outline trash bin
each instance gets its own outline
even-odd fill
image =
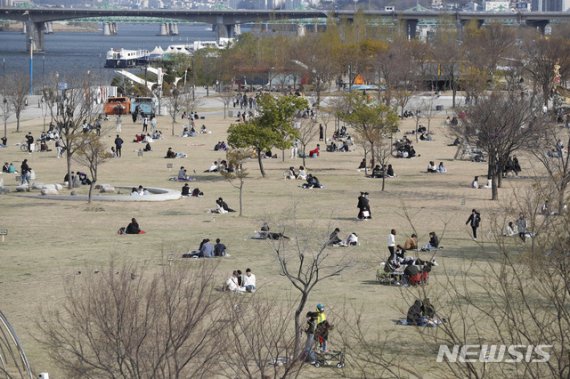
[[[436,111],[443,111],[444,107],[443,105],[436,105]]]

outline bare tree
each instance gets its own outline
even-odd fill
[[[20,120],[21,114],[27,104],[27,99],[29,91],[29,78],[20,72],[3,77],[3,87],[4,91],[3,95],[10,105],[14,112],[16,119],[16,132],[20,132]]]
[[[232,321],[224,333],[224,340],[228,341],[228,351],[224,359],[223,370],[229,377],[252,378],[277,378],[282,379],[299,377],[304,362],[294,358],[294,351],[295,333],[291,333],[291,325],[293,320],[291,308],[278,305],[271,299],[264,298],[255,294],[250,297],[241,297],[231,296],[227,298],[225,312]]]
[[[108,148],[104,143],[101,137],[93,133],[84,134],[84,139],[73,158],[78,164],[88,167],[92,178],[89,188],[88,203],[91,203],[93,189],[98,179],[98,170],[100,165],[113,158],[113,154],[109,152]]]
[[[498,200],[498,191],[500,178],[509,156],[518,150],[528,149],[537,145],[544,137],[544,130],[546,126],[543,119],[533,111],[528,100],[512,93],[492,93],[491,95],[466,109],[466,118],[452,129],[467,143],[479,147],[488,154],[488,174],[492,181],[492,200]]]
[[[562,213],[566,204],[566,194],[568,186],[570,183],[570,154],[565,154],[562,145],[562,141],[553,129],[548,129],[545,131],[546,137],[543,142],[538,148],[532,150],[533,154],[543,165],[547,173],[556,197],[556,205],[558,214]],[[570,137],[566,143],[570,144]]]
[[[303,166],[306,167],[306,156],[307,146],[312,142],[319,132],[319,128],[316,124],[316,120],[310,117],[305,118],[299,118],[298,121],[300,124],[298,131],[298,140],[301,145],[302,150],[302,154]]]
[[[210,370],[215,365],[224,345],[220,340],[220,333],[226,326],[225,315],[219,311],[220,301],[212,285],[214,269],[205,262],[198,270],[167,265],[154,274],[147,273],[135,266],[127,264],[118,267],[111,263],[108,269],[78,276],[65,284],[65,296],[62,306],[42,312],[38,325],[44,336],[40,341],[63,372],[65,377],[84,378],[196,378],[214,374]]]
[[[322,282],[343,272],[351,264],[342,257],[335,260],[329,253],[330,248],[328,234],[317,240],[315,240],[313,227],[309,230],[304,226],[298,224],[294,221],[291,231],[293,233],[287,233],[288,228],[282,227],[284,234],[292,234],[292,240],[280,239],[274,242],[272,246],[277,258],[281,275],[288,279],[294,288],[301,294],[295,308],[294,319],[295,340],[293,357],[299,357],[301,350],[301,315],[313,289]],[[294,209],[293,216],[289,219],[295,220]]]
[[[179,90],[176,88],[172,88],[171,95],[168,101],[167,109],[168,113],[171,118],[171,131],[173,137],[175,134],[175,127],[177,116],[180,110],[181,95]]]
[[[67,170],[68,177],[71,178],[71,170],[72,158],[76,151],[82,148],[84,143],[86,143],[81,126],[84,122],[89,122],[93,119],[94,113],[93,105],[96,94],[91,87],[91,75],[85,75],[79,80],[73,80],[70,78],[66,81],[70,84],[69,88],[57,94],[48,89],[44,89],[44,97],[49,109],[59,131],[60,137],[65,147]],[[54,82],[58,82],[59,76],[53,78]],[[71,179],[69,182],[69,188],[73,188]],[[51,88],[56,88],[56,84]]]
[[[235,188],[239,189],[239,216],[243,217],[243,196],[245,180],[249,174],[246,168],[242,167],[245,163],[253,154],[252,150],[242,149],[233,149],[227,152],[228,168],[233,166],[233,171],[225,170],[220,170],[221,175]],[[236,179],[238,183],[237,185],[233,183]]]
[[[218,97],[219,97],[223,104],[223,116],[225,120],[226,118],[230,103],[235,99],[235,93],[228,87],[229,88],[225,88],[220,92],[218,93]]]
[[[381,136],[375,143],[374,151],[372,152],[375,157],[376,162],[383,167],[383,172],[381,186],[381,190],[384,191],[385,189],[385,182],[387,174],[387,167],[392,156],[392,147],[390,141],[383,136]]]

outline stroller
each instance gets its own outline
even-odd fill
[[[341,351],[330,350],[332,351],[323,352],[315,351],[315,356],[316,358],[314,364],[315,367],[328,366],[334,366],[337,368],[343,368],[345,365],[345,356],[343,352]]]

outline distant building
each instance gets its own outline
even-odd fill
[[[570,0],[532,0],[532,6],[531,8],[533,11],[544,12],[567,11],[570,6]]]

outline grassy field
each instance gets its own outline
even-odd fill
[[[249,239],[264,219],[276,223],[290,217],[294,206],[296,221],[314,231],[316,238],[322,238],[335,227],[340,227],[342,237],[353,231],[359,234],[361,246],[336,250],[332,253],[351,259],[351,267],[340,275],[317,287],[311,295],[310,304],[325,303],[330,315],[345,302],[372,310],[366,317],[379,333],[397,331],[401,339],[418,338],[412,329],[394,326],[393,319],[405,317],[398,309],[408,309],[399,288],[377,285],[375,271],[387,256],[386,240],[391,228],[397,229],[399,244],[413,231],[403,212],[406,208],[419,235],[419,244],[426,244],[429,231],[445,232],[441,244],[445,247],[437,255],[437,261],[451,271],[461,270],[466,259],[485,260],[491,255],[481,252],[481,245],[488,242],[489,214],[501,204],[490,202],[490,189],[474,190],[469,187],[474,175],[486,176],[486,163],[452,160],[457,148],[446,146],[454,140],[443,123],[445,113],[431,122],[435,140],[414,144],[419,157],[412,159],[391,159],[398,177],[387,180],[385,191],[381,191],[381,179],[369,179],[356,169],[362,158],[362,150],[356,147],[350,152],[322,153],[318,159],[307,159],[308,171],[317,176],[327,188],[320,190],[302,190],[299,181],[284,181],[283,172],[291,165],[299,167],[301,159],[273,159],[264,160],[268,175],[262,179],[255,160],[247,164],[250,175],[245,184],[244,217],[240,218],[236,213],[221,215],[207,213],[207,209],[215,207],[215,199],[221,196],[236,210],[238,206],[238,192],[217,173],[203,173],[214,160],[225,158],[223,153],[212,151],[215,142],[226,139],[226,130],[233,118],[223,119],[221,111],[211,100],[200,112],[206,114],[205,124],[212,133],[191,138],[170,135],[170,120],[165,116],[159,117],[159,126],[165,138],[152,145],[153,151],[139,158],[136,151],[143,146],[131,142],[142,126],[132,124],[130,119],[123,122],[123,157],[101,165],[99,182],[131,187],[140,185],[179,189],[182,184],[167,180],[183,165],[192,173],[195,169],[197,181],[189,184],[204,191],[204,197],[157,203],[86,202],[45,200],[35,194],[15,194],[15,178],[4,173],[4,184],[11,192],[0,197],[0,226],[10,229],[6,241],[0,244],[2,263],[0,270],[0,287],[1,307],[19,334],[35,370],[57,372],[54,364],[38,346],[35,322],[42,306],[51,306],[63,300],[62,285],[82,271],[104,268],[112,256],[116,261],[130,260],[156,268],[168,257],[174,257],[176,265],[194,265],[197,261],[179,259],[182,253],[196,248],[203,238],[220,238],[228,246],[231,257],[218,260],[218,271],[220,285],[234,269],[250,267],[257,276],[259,293],[278,299],[296,295],[289,283],[278,274],[278,263],[267,242]],[[39,118],[24,120],[19,134],[15,133],[15,125],[9,124],[9,148],[0,150],[0,161],[12,162],[18,167],[26,157],[37,175],[37,182],[48,183],[62,182],[66,172],[65,159],[57,159],[55,151],[29,154],[21,151],[15,144],[30,130],[38,137],[43,124]],[[478,208],[483,216],[480,243],[473,242],[465,222],[472,208]],[[369,191],[373,219],[363,222],[356,220],[359,191]],[[147,233],[139,236],[119,236],[116,229],[127,224],[133,216]],[[443,161],[449,170],[447,174],[426,174],[426,165],[432,161]],[[188,153],[187,159],[167,160],[163,158],[168,147]],[[528,182],[524,179],[508,179],[502,193]],[[413,120],[406,120],[401,123],[399,136],[414,128]],[[116,135],[110,120],[105,138],[111,146]],[[420,350],[413,353],[435,363],[435,354]],[[439,275],[437,266],[432,273],[432,282],[436,283]],[[183,125],[178,123],[175,130],[180,136]],[[420,253],[421,258],[429,258],[432,254]],[[528,163],[522,158],[523,171]],[[174,168],[169,170],[166,163],[172,163]],[[325,374],[315,372],[315,378]]]

